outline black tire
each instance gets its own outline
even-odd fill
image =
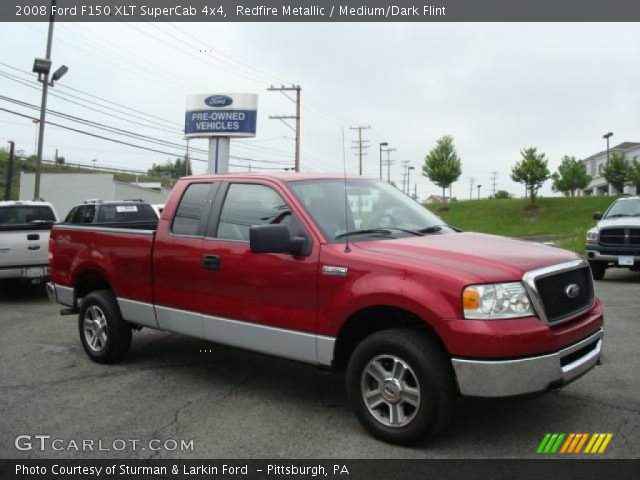
[[[368,337],[359,344],[352,355],[347,368],[346,381],[350,404],[356,416],[363,426],[375,437],[390,443],[404,445],[435,436],[451,421],[456,394],[455,378],[450,360],[438,344],[422,332],[408,329],[393,329],[380,331]],[[398,390],[397,385],[392,378],[388,377],[381,383],[364,370],[376,363],[384,367],[384,362],[397,364],[396,359],[404,362],[404,380],[399,383],[403,387]],[[380,395],[375,394],[376,400],[386,399],[381,405],[370,410],[365,400],[365,391],[373,395],[379,389]],[[410,389],[419,391],[419,402],[417,407],[406,403],[403,397]],[[400,415],[396,414],[396,418],[404,416],[405,424],[401,421],[393,427],[391,415],[394,408],[404,409]],[[413,375],[415,382],[409,382]],[[384,417],[386,409],[388,418]]]
[[[79,312],[78,323],[80,338],[85,351],[94,362],[107,364],[116,363],[124,359],[130,348],[132,336],[131,326],[123,320],[115,298],[109,290],[100,290],[89,293],[83,300]]]
[[[592,273],[594,280],[602,280],[604,277],[607,266],[607,264],[603,262],[589,262],[589,263]]]

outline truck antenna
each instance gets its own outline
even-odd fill
[[[351,251],[349,243],[349,234],[348,211],[348,206],[347,183],[346,156],[345,149],[345,145],[344,126],[342,128],[342,136],[343,158],[344,184],[344,191],[345,213],[345,238],[346,240],[344,253],[350,253]]]

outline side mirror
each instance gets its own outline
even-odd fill
[[[593,216],[593,220],[601,220],[603,216],[604,215],[600,212],[594,212]]]
[[[289,253],[295,255],[302,255],[305,245],[305,239],[302,237],[292,237],[288,226],[281,224],[269,224],[265,225],[256,225],[250,227],[250,248],[253,253]]]

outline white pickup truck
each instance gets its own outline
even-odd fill
[[[51,226],[59,220],[54,208],[50,203],[37,201],[0,201],[0,279],[29,279],[36,282],[40,281],[48,276],[48,244]]]

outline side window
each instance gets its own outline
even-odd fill
[[[194,236],[198,235],[198,229],[202,218],[210,202],[209,193],[211,189],[211,183],[195,183],[188,186],[179,203],[172,225],[172,233],[179,235],[187,235]]]
[[[96,207],[92,205],[88,206],[87,205],[84,215],[83,222],[81,223],[89,224],[93,223],[93,222],[95,215],[95,211]]]
[[[217,234],[217,238],[244,241],[249,241],[249,230],[251,226],[256,225],[275,223],[284,223],[289,224],[291,220],[291,209],[277,192],[271,188],[263,185],[253,184],[230,184],[221,212]]]
[[[77,210],[78,207],[75,207],[70,210],[65,218],[64,222],[67,223],[71,223],[76,210]]]
[[[84,214],[87,207],[81,206],[74,208],[74,212],[70,222],[74,224],[79,224],[83,223]]]

